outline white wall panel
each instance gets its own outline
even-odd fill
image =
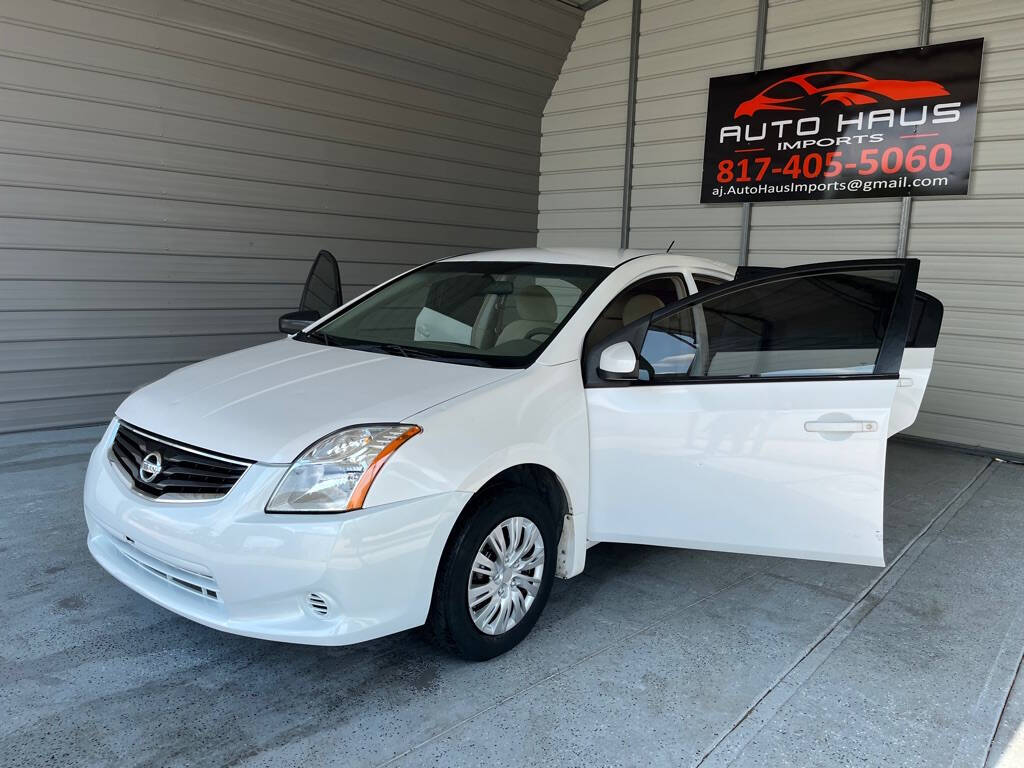
[[[351,296],[411,266],[465,250],[533,245],[536,239],[541,114],[582,14],[557,0],[390,0],[375,3],[356,0],[95,0],[76,4],[56,0],[5,0],[0,31],[0,431],[103,421],[126,391],[176,366],[275,337],[276,315],[295,307],[311,259],[323,247],[340,258],[345,294]]]
[[[922,286],[944,302],[947,314],[936,355],[935,370],[913,433],[924,437],[985,446],[1024,454],[1024,261],[1024,5],[1014,0],[940,0],[934,4],[931,38],[936,43],[978,37],[985,37],[977,135],[970,191],[967,199],[919,199],[914,204],[908,254],[922,260]]]
[[[620,237],[631,7],[631,0],[610,0],[587,12],[545,108],[542,123],[538,240],[540,246],[560,245],[618,247]]]

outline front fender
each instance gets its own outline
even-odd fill
[[[559,478],[567,497],[571,518],[565,526],[572,541],[563,541],[566,562],[559,569],[560,575],[575,575],[582,570],[585,555],[589,496],[589,434],[584,393],[578,361],[549,366],[537,364],[522,372],[413,415],[405,421],[420,425],[424,430],[396,451],[382,470],[367,496],[366,506],[391,503],[417,497],[453,491],[475,492],[501,471],[522,464],[539,464],[549,469]]]

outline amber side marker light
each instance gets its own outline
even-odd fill
[[[351,493],[346,510],[357,510],[362,508],[366,497],[377,475],[390,457],[399,447],[414,436],[422,432],[422,428],[418,426],[411,426],[383,449],[365,470]]]

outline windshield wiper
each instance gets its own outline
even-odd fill
[[[321,330],[314,330],[312,331],[302,331],[300,334],[302,341],[312,341],[329,347],[336,346],[327,333]]]
[[[394,343],[360,340],[344,338],[335,340],[335,346],[339,346],[363,351],[379,353],[400,355],[407,358],[411,356],[407,350],[402,346]]]
[[[414,358],[436,360],[443,360],[447,359],[443,352],[424,349],[419,347],[406,347],[398,344],[383,342],[367,342],[363,348],[369,351],[383,352],[383,353],[400,355],[407,358]]]
[[[486,360],[476,359],[470,356],[465,357],[461,355],[448,355],[442,350],[433,350],[420,347],[408,347],[396,343],[361,340],[333,336],[329,336],[322,331],[313,331],[309,333],[303,332],[295,337],[301,340],[324,344],[328,346],[355,349],[368,352],[396,355],[409,358],[432,360],[485,367],[490,367]]]
[[[381,350],[395,354],[399,354],[406,358],[410,357],[408,351],[403,347],[399,345],[391,343],[375,343],[375,346]]]

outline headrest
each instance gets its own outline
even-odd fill
[[[543,323],[555,323],[557,316],[557,305],[551,293],[545,287],[535,285],[526,287],[516,297],[516,306],[520,319]]]
[[[655,296],[650,294],[637,294],[629,299],[623,307],[622,318],[624,326],[629,324],[665,306],[663,302]]]

